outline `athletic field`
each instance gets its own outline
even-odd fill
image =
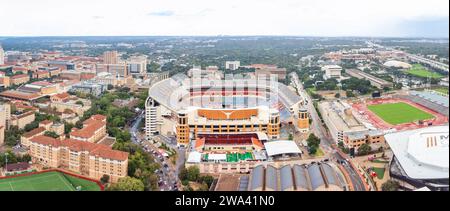
[[[371,111],[386,122],[392,125],[396,125],[406,123],[414,122],[414,121],[430,119],[434,117],[434,116],[424,111],[410,105],[406,103],[401,102],[397,103],[391,103],[385,104],[369,105],[368,108]]]
[[[437,79],[443,77],[441,74],[427,70],[426,68],[419,64],[414,64],[411,69],[407,70],[407,74],[408,73],[412,75],[424,78],[428,78],[428,77]]]
[[[99,191],[100,187],[94,182],[87,180],[64,174],[59,172],[54,171],[52,172],[48,172],[25,176],[21,176],[12,178],[0,179],[0,191],[74,191],[78,189],[75,187],[81,187],[80,191],[81,190],[90,191]]]

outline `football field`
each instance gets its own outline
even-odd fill
[[[368,105],[368,109],[374,113],[383,120],[388,123],[392,125],[396,125],[406,123],[415,122],[413,121],[432,119],[434,116],[426,112],[408,104],[403,102],[397,103],[390,103],[386,104]]]
[[[21,176],[13,178],[0,179],[0,191],[74,191],[77,189],[75,187],[81,186],[81,190],[86,190],[91,191],[100,190],[96,183],[86,180],[78,178],[58,172],[46,172],[37,174],[25,176]]]

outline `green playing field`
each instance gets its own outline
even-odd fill
[[[91,191],[100,190],[100,187],[96,183],[86,180],[74,177],[58,172],[47,172],[26,176],[21,176],[13,178],[0,179],[0,191],[76,191],[75,187],[81,186],[81,190],[86,190]]]
[[[374,113],[386,122],[390,124],[395,125],[412,122],[420,120],[424,120],[433,118],[433,115],[419,109],[406,103],[401,102],[399,103],[380,104],[376,105],[368,105],[368,109]]]
[[[440,74],[426,69],[426,68],[419,64],[415,64],[406,72],[412,75],[424,78],[428,78],[428,77],[437,79],[440,78],[445,77]]]

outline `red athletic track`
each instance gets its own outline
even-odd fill
[[[379,129],[386,130],[394,128],[399,131],[406,130],[415,129],[425,127],[430,123],[433,125],[440,125],[445,124],[449,119],[445,116],[428,108],[410,101],[402,99],[390,98],[386,98],[384,99],[379,99],[367,100],[366,103],[358,103],[352,104],[353,109],[359,112],[361,111],[365,114],[360,114],[372,124]],[[368,109],[366,105],[372,105],[392,103],[397,103],[399,102],[403,102],[420,109],[433,115],[435,118],[428,120],[424,120],[422,125],[413,122],[411,123],[407,123],[396,125],[392,125],[384,121],[379,117]]]

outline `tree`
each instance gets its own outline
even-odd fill
[[[294,135],[290,134],[289,133],[288,140],[293,140],[293,136]]]
[[[335,98],[340,98],[340,93],[336,93],[335,96]]]
[[[79,105],[84,106],[84,103],[80,100],[79,100],[74,103]]]
[[[127,176],[127,177],[120,178],[117,183],[111,185],[106,189],[109,191],[144,191],[144,185],[142,181],[136,178],[131,177]]]
[[[183,181],[187,180],[188,171],[187,170],[184,166],[183,169],[182,167],[178,175],[178,176],[181,181]]]
[[[398,190],[400,186],[398,182],[393,180],[389,180],[382,184],[382,188],[381,186],[382,191],[396,191]]]
[[[372,150],[370,145],[366,143],[362,144],[358,149],[358,154],[361,155],[366,155],[370,153],[371,151]]]
[[[39,125],[38,121],[34,121],[30,123],[26,125],[25,124],[24,131],[27,132],[28,132],[38,127]]]
[[[317,148],[320,144],[320,139],[312,133],[311,133],[307,139],[306,141],[308,146],[309,147],[313,147]]]
[[[73,127],[75,127],[75,125],[71,123],[65,122],[64,125],[64,133],[66,134],[70,133]]]
[[[355,97],[354,93],[350,90],[348,90],[346,91],[346,95],[349,99],[351,97]]]
[[[309,149],[309,154],[314,154],[316,153],[318,148],[320,144],[320,139],[312,133],[311,133],[307,139],[306,141]]]
[[[210,175],[205,175],[207,176],[203,176],[199,178],[199,182],[203,183],[203,182],[207,184],[207,185],[209,188],[212,184],[214,180],[214,177]]]
[[[44,135],[49,137],[56,138],[54,139],[59,138],[59,135],[57,134],[53,131],[45,131]]]
[[[101,177],[101,179],[100,180],[102,184],[105,184],[109,182],[110,178],[110,176],[105,174]]]
[[[197,181],[199,177],[200,172],[198,167],[196,166],[190,166],[187,170],[187,179],[190,181]]]

